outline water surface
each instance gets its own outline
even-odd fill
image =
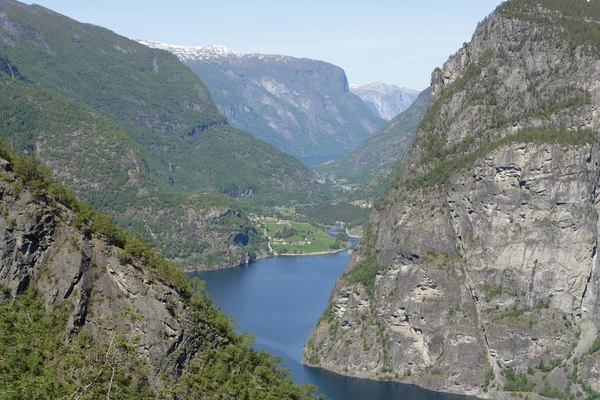
[[[348,260],[349,255],[345,252],[331,255],[313,256],[279,257],[258,261],[243,267],[200,272],[191,275],[206,281],[206,288],[217,305],[226,313],[234,316],[239,326],[238,331],[250,332],[256,337],[255,348],[263,348],[273,354],[281,357],[297,383],[309,383],[317,385],[322,393],[332,400],[434,399],[447,400],[464,399],[464,397],[431,392],[414,386],[390,382],[381,382],[342,376],[322,369],[307,367],[301,364],[302,350],[312,327],[318,319],[325,307],[332,287]]]

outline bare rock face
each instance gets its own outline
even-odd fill
[[[120,327],[129,334],[135,334],[138,353],[145,355],[152,369],[150,377],[155,381],[164,373],[174,379],[187,369],[190,361],[202,346],[218,347],[223,341],[214,328],[199,323],[176,290],[155,277],[138,261],[133,260],[120,249],[107,245],[99,239],[92,239],[74,226],[74,216],[69,210],[52,205],[43,197],[36,197],[12,182],[11,173],[2,171],[2,181],[0,185],[0,260],[0,288],[14,296],[33,286],[49,311],[60,306],[69,311],[67,329],[71,335],[84,332],[95,337],[106,337]],[[123,319],[123,313],[133,317]]]
[[[593,351],[600,319],[599,301],[600,279],[597,256],[599,216],[598,199],[600,156],[597,145],[600,122],[598,114],[600,70],[598,56],[586,43],[573,44],[566,34],[572,22],[587,23],[596,15],[584,5],[586,20],[574,10],[544,8],[530,1],[509,1],[479,25],[472,39],[432,76],[432,102],[417,134],[414,145],[405,158],[397,184],[372,214],[369,235],[363,240],[332,291],[328,308],[314,329],[304,350],[305,362],[342,373],[376,379],[395,379],[442,391],[497,398],[507,397],[507,392],[523,392],[531,396],[581,396],[598,390],[598,354]]]

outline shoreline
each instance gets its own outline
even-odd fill
[[[352,246],[348,246],[348,247],[334,251],[327,251],[307,253],[297,254],[292,253],[278,254],[277,253],[270,255],[267,254],[259,256],[255,259],[244,262],[234,265],[217,266],[212,268],[206,268],[184,269],[184,273],[192,273],[224,269],[233,268],[237,268],[250,265],[251,263],[262,260],[277,257],[309,256],[330,255],[338,254],[345,251],[349,250]]]
[[[340,253],[349,249],[351,247],[345,247],[347,248],[337,250],[335,251],[326,251],[307,253],[293,253],[275,254],[271,257],[277,257],[298,256],[314,256],[321,255],[336,254]]]

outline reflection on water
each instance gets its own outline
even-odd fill
[[[348,254],[344,252],[332,255],[317,256],[279,257],[259,261],[244,267],[201,272],[192,274],[206,281],[206,287],[216,304],[226,313],[234,316],[239,326],[238,330],[252,333],[256,338],[255,345],[281,357],[296,382],[315,384],[330,400],[426,399],[456,400],[465,397],[443,394],[424,390],[415,386],[389,382],[381,382],[341,376],[322,369],[306,367],[301,364],[302,348],[313,326],[326,306],[330,291],[348,260]]]

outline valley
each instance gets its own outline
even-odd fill
[[[282,4],[260,11],[252,1],[224,13],[222,4],[174,4],[167,13],[120,3],[123,13],[90,11],[82,20],[114,22],[134,11],[122,32],[68,17],[82,14],[66,1],[65,16],[48,6],[0,0],[0,398],[5,399],[390,399],[394,398],[600,400],[600,274],[598,266],[600,159],[600,0],[485,0],[431,9],[418,4],[347,4],[342,7]],[[456,41],[464,24],[476,22],[466,41]],[[192,15],[201,16],[191,24],[182,23]],[[204,43],[208,45],[173,45],[164,43]],[[153,25],[149,11],[161,20]]]

